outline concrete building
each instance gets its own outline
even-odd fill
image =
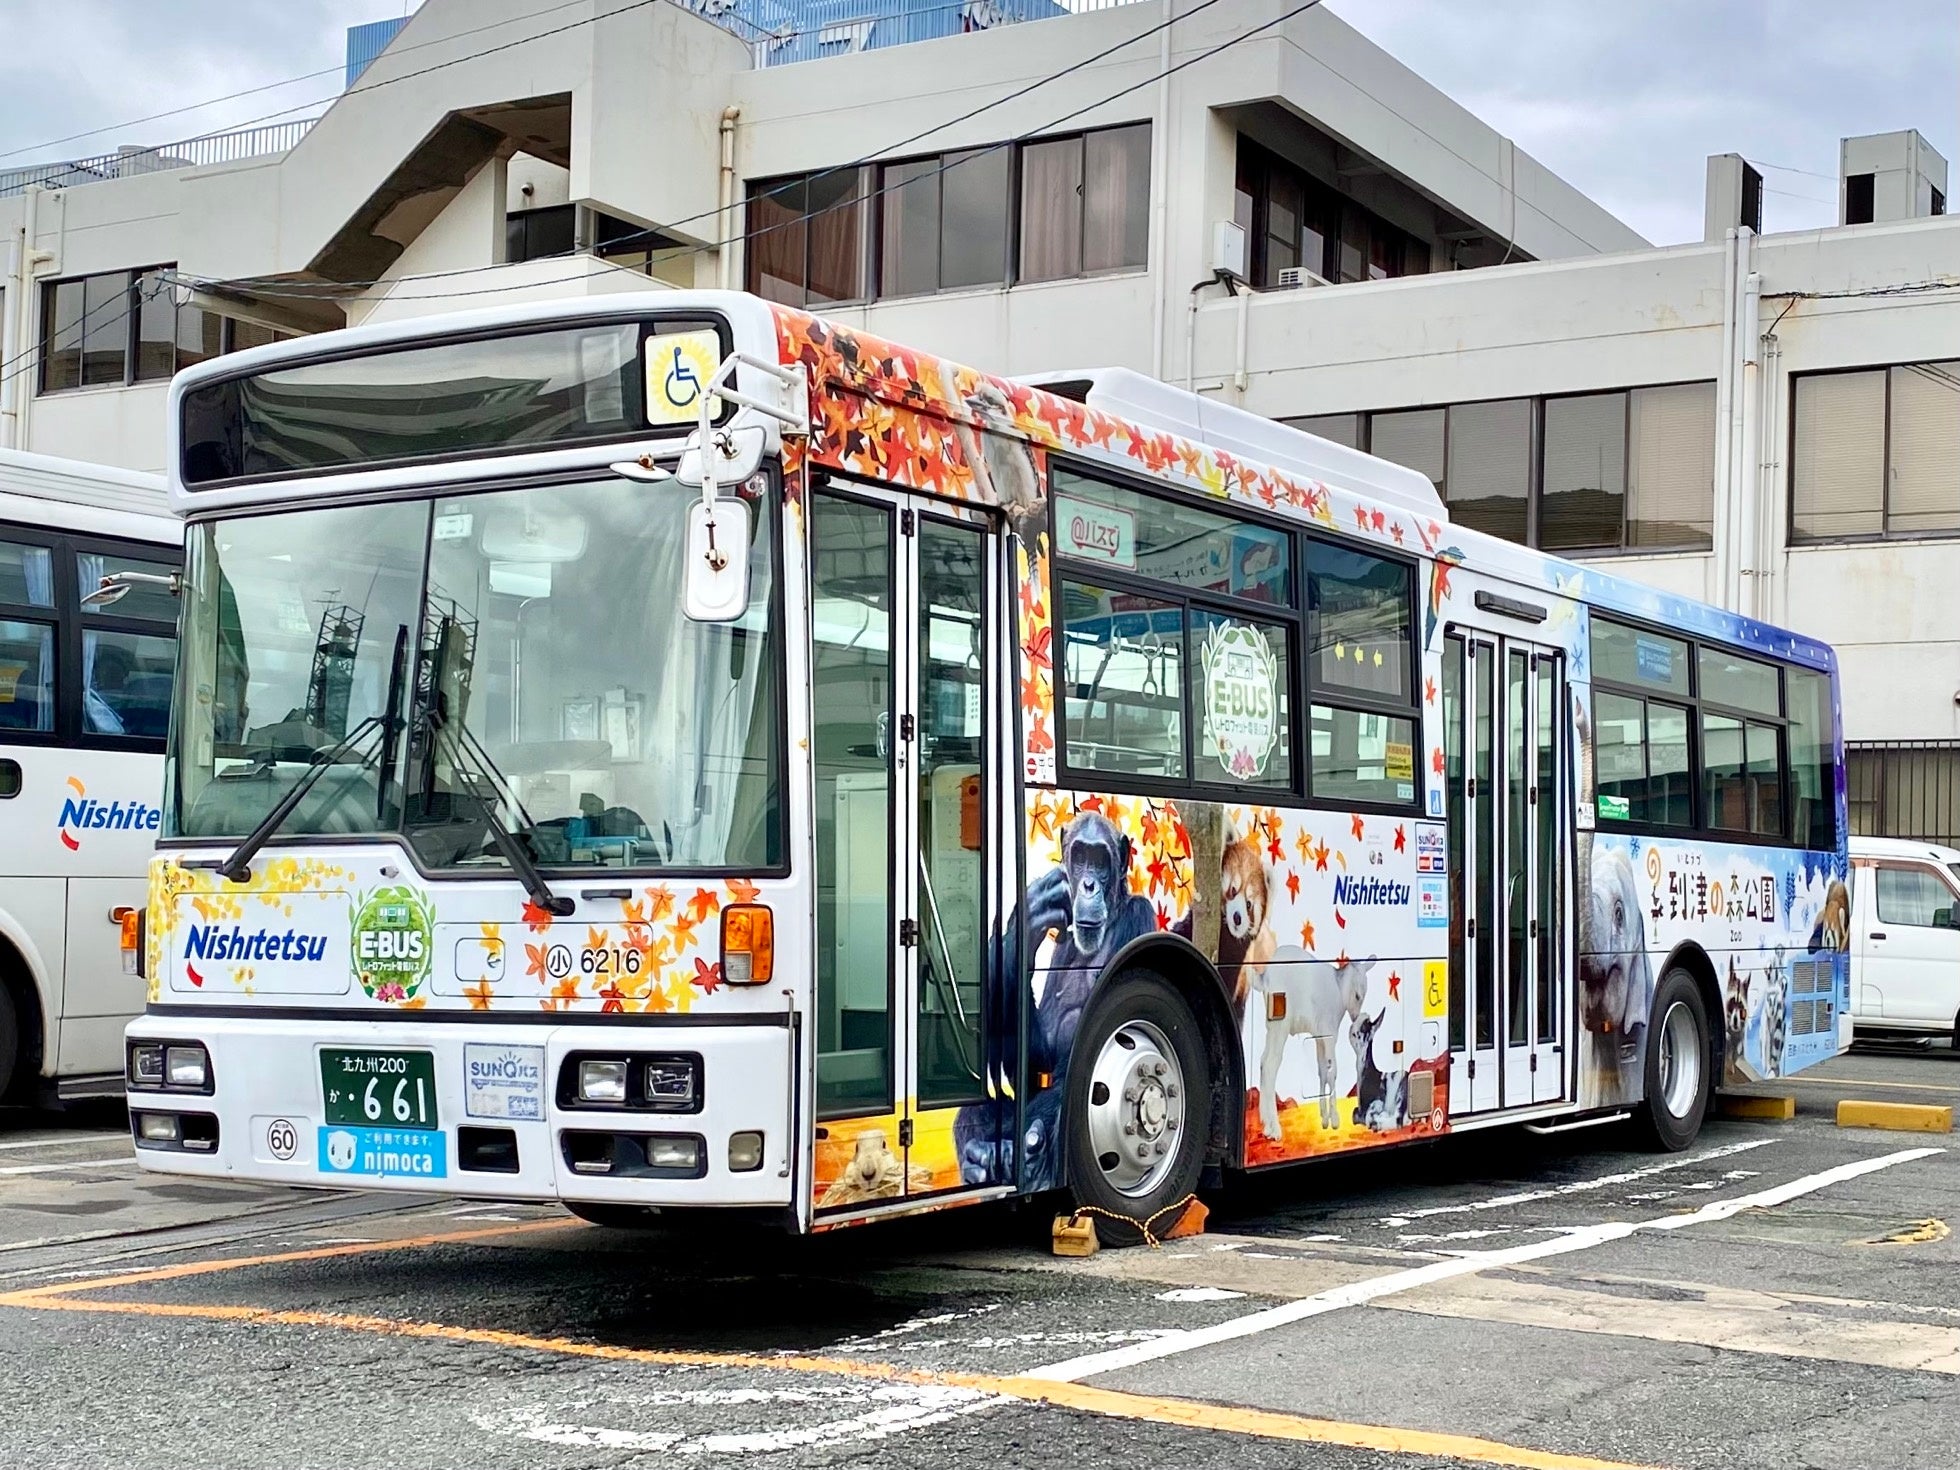
[[[0,176],[0,444],[160,469],[164,382],[177,367],[272,335],[493,302],[675,285],[744,285],[1001,372],[1124,364],[1349,441],[1430,472],[1461,519],[1823,635],[1844,648],[1858,820],[1872,830],[1960,836],[1960,626],[1939,589],[1960,582],[1960,415],[1942,411],[1949,371],[1960,387],[1960,237],[1943,218],[1946,164],[1914,133],[1845,143],[1840,229],[1760,237],[1760,181],[1740,158],[1710,162],[1708,242],[1659,250],[1329,12],[1274,0],[1172,0],[1061,11],[1047,0],[897,0],[845,8],[830,0],[596,0],[544,10],[539,0],[430,0],[375,53],[350,46],[350,89],[317,119]]]

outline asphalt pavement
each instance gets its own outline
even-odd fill
[[[1215,1199],[1205,1235],[1069,1261],[1046,1252],[1049,1211],[988,1207],[803,1240],[716,1228],[712,1221],[628,1234],[586,1225],[549,1209],[159,1179],[135,1170],[118,1110],[0,1117],[0,1464],[27,1466],[648,1466],[683,1459],[751,1465],[1261,1466],[1824,1467],[1864,1470],[1949,1463],[1960,1367],[1960,1167],[1951,1136],[1837,1128],[1838,1100],[1960,1102],[1960,1058],[1941,1048],[1860,1050],[1781,1085],[1799,1105],[1791,1122],[1714,1121],[1684,1154],[1642,1153],[1617,1126],[1540,1137],[1511,1128],[1244,1180]]]

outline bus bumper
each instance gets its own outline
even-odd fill
[[[677,1206],[787,1206],[793,1198],[791,1031],[786,1025],[666,1026],[655,1023],[560,1026],[143,1016],[125,1030],[131,1126],[139,1165],[154,1172],[311,1187],[361,1188],[476,1197]],[[621,1059],[635,1097],[625,1105],[582,1104],[577,1096],[580,1061]],[[139,1048],[154,1071],[157,1046],[181,1049],[167,1065],[193,1071],[190,1048],[201,1046],[207,1056],[205,1085],[147,1081],[134,1061]],[[670,1097],[689,1062],[693,1071],[692,1098],[684,1106]],[[665,1100],[649,1103],[648,1062],[658,1062]]]

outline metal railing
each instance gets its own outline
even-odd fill
[[[303,137],[317,119],[307,118],[206,135],[152,147],[128,147],[83,159],[26,166],[0,172],[0,197],[17,194],[34,185],[56,188],[183,168],[237,161],[287,151]]]
[[[750,43],[757,68],[840,55],[997,28],[1004,25],[1127,6],[1138,0],[675,0],[679,4]]]
[[[1960,846],[1960,742],[1905,741],[1847,745],[1847,779],[1851,832],[1856,835],[1914,839],[1946,846]]]

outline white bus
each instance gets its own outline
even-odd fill
[[[1270,1167],[1500,1125],[1630,1119],[1660,1148],[1686,1147],[1721,1082],[1788,1075],[1847,1045],[1845,830],[1833,652],[1818,642],[1458,527],[1424,476],[1120,371],[1011,382],[739,293],[673,293],[540,305],[325,334],[198,365],[172,385],[171,501],[190,520],[172,757],[143,945],[150,1004],[127,1033],[131,1120],[142,1166],[164,1172],[561,1201],[590,1220],[631,1223],[649,1207],[752,1207],[803,1231],[1066,1186],[1122,1236],[1166,1225],[1210,1171]]]
[[[146,869],[159,829],[162,763],[174,663],[176,602],[166,587],[142,583],[111,608],[84,607],[82,600],[110,570],[170,577],[181,565],[182,525],[167,513],[163,477],[0,449],[0,1101],[43,1102],[122,1091],[122,1027],[143,1007],[143,982],[125,969],[120,935],[125,917],[143,905]]]

